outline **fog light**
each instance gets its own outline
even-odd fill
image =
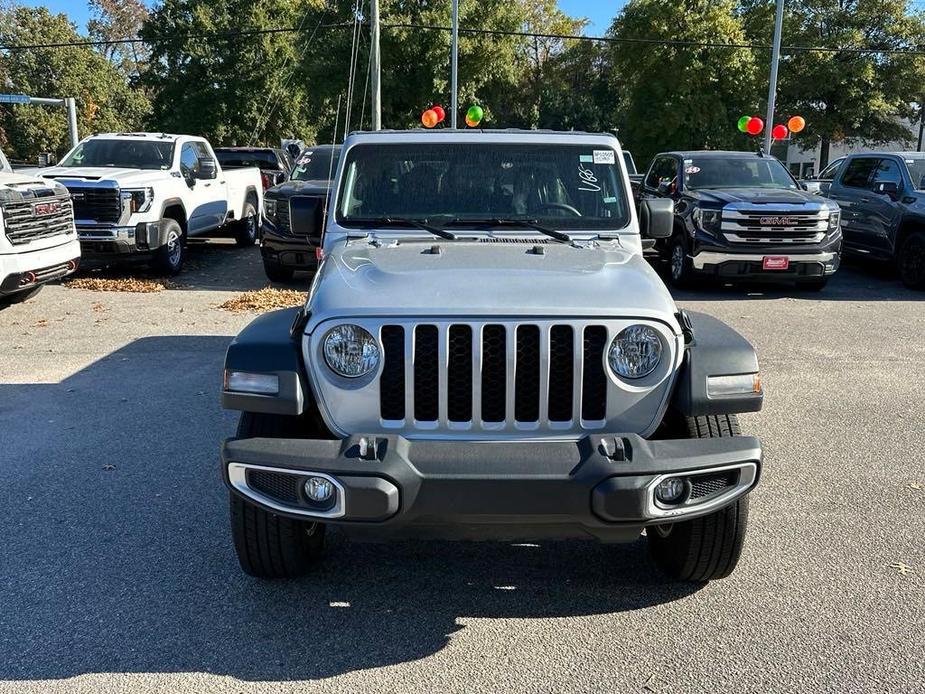
[[[679,502],[685,494],[685,483],[683,479],[678,477],[672,477],[662,480],[656,487],[655,492],[655,496],[658,501],[669,504]]]
[[[320,503],[327,501],[331,498],[334,493],[334,484],[329,480],[322,477],[310,477],[304,484],[304,490],[307,497],[312,501]]]

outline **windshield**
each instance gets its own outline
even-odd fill
[[[473,144],[465,143],[363,144],[349,149],[336,211],[338,222],[347,225],[375,219],[444,217],[464,223],[466,219],[530,219],[558,229],[612,229],[624,227],[630,219],[615,150],[584,145],[559,145],[537,140],[535,144]]]
[[[798,186],[782,163],[776,159],[768,157],[717,156],[695,157],[684,159],[684,185],[690,189],[713,188],[738,188],[745,187],[798,189]]]
[[[290,177],[291,180],[327,180],[332,177],[338,163],[341,146],[333,148],[329,147],[323,148],[309,148],[302,152],[296,160],[296,165]]]
[[[0,151],[0,171],[6,172],[8,173],[13,171],[8,161],[2,151]]]
[[[255,167],[263,169],[269,169],[280,170],[280,164],[274,152],[268,150],[258,151],[227,151],[217,150],[216,156],[223,168]]]
[[[912,181],[917,190],[925,190],[925,158],[906,158],[905,162]]]
[[[111,167],[141,169],[168,170],[171,166],[173,157],[174,143],[169,141],[159,141],[120,139],[92,139],[79,144],[65,159],[60,162],[58,166]]]

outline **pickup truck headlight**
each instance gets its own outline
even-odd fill
[[[264,202],[264,217],[274,220],[276,219],[277,211],[277,200],[275,199],[264,197],[263,204]]]
[[[693,218],[697,227],[706,232],[715,236],[720,233],[722,220],[722,211],[696,208],[693,213]]]
[[[828,221],[828,231],[831,232],[836,230],[839,228],[840,218],[840,210],[830,213]]]
[[[649,326],[638,324],[625,328],[616,336],[611,344],[608,354],[608,362],[614,373],[624,378],[635,379],[644,377],[653,372],[658,365],[662,354],[662,343],[656,331]]]
[[[378,343],[368,331],[358,325],[346,324],[331,329],[325,336],[322,343],[324,357],[327,364],[338,375],[348,378],[357,378],[365,375],[376,369],[380,360],[380,349]]]
[[[146,212],[150,209],[154,199],[154,193],[153,188],[141,188],[137,189],[123,189],[121,193],[123,198],[129,200],[130,206],[131,213],[142,212]]]

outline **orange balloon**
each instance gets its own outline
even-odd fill
[[[805,127],[806,123],[804,118],[800,116],[792,116],[788,121],[787,126],[792,133],[798,133],[802,131]]]
[[[437,113],[433,109],[429,109],[424,111],[421,117],[422,124],[427,128],[432,128],[436,126],[439,121],[439,117]]]
[[[480,121],[476,121],[471,119],[467,116],[465,119],[465,122],[468,127],[473,127],[471,128],[477,127],[480,125]]]

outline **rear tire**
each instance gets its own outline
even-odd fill
[[[232,533],[235,550],[242,570],[249,575],[267,579],[294,578],[306,574],[320,557],[324,544],[325,526],[320,523],[293,519],[267,511],[245,499],[234,492],[230,492],[230,510]],[[237,432],[238,437],[264,437],[277,438],[297,435],[298,418],[244,412],[241,416]]]
[[[270,281],[282,283],[289,282],[294,278],[294,270],[273,262],[264,260],[264,268],[266,276]]]
[[[251,247],[256,241],[258,236],[259,224],[259,218],[254,201],[249,197],[244,205],[242,212],[242,218],[235,225],[235,237],[236,244],[240,247]]]
[[[912,232],[903,241],[896,259],[898,275],[904,285],[913,289],[925,289],[925,232]]]
[[[186,245],[183,231],[178,222],[172,219],[166,219],[161,222],[165,229],[165,243],[155,251],[155,256],[152,265],[155,270],[166,276],[174,276],[179,274],[182,270],[186,255]]]
[[[744,496],[733,503],[709,515],[677,523],[647,527],[646,534],[649,548],[655,562],[673,580],[692,582],[703,582],[728,577],[736,567],[743,547],[747,528],[748,510],[748,497]],[[683,419],[687,436],[693,438],[718,438],[736,436],[740,434],[739,426],[735,415],[718,415]]]

